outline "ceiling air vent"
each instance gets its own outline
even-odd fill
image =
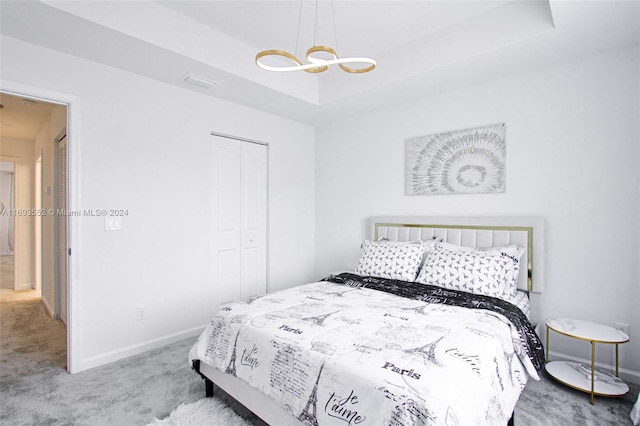
[[[218,84],[217,82],[212,80],[189,73],[188,73],[181,79],[185,82],[202,88],[208,89]]]

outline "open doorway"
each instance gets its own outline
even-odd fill
[[[66,192],[61,198],[60,191],[66,191],[67,169],[66,164],[60,164],[57,152],[60,135],[66,135],[67,119],[67,105],[27,96],[0,92],[0,112],[1,116],[0,135],[0,160],[13,164],[12,201],[5,201],[4,188],[2,194],[5,210],[1,217],[8,218],[7,225],[13,223],[12,254],[11,259],[3,257],[3,283],[0,297],[3,307],[1,317],[4,342],[9,341],[11,347],[20,348],[23,344],[41,352],[38,356],[53,363],[57,367],[68,369],[67,355],[68,345],[66,298],[68,282],[66,275],[67,258],[59,254],[60,240],[66,245],[67,237],[66,216],[62,212],[66,211]],[[44,335],[50,340],[44,345],[30,345],[26,343],[40,328],[52,330]],[[13,266],[13,289],[4,283],[5,259],[7,268]],[[21,325],[19,318],[10,318],[13,312],[20,312]],[[34,322],[41,322],[39,328],[32,328]],[[4,178],[8,173],[3,173],[2,186],[8,178]],[[4,336],[7,329],[11,335]],[[0,233],[0,239],[4,238],[4,233]]]

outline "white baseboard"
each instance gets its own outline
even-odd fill
[[[205,328],[207,324],[200,326],[143,342],[103,354],[87,358],[80,361],[78,370],[73,372],[74,374],[86,370],[104,365],[126,358],[143,353],[147,351],[159,348],[173,343],[193,337],[199,336]],[[185,358],[186,361],[186,353]]]
[[[640,372],[623,368],[619,368],[619,377],[626,382],[628,382],[640,385]],[[552,356],[552,360],[556,360],[559,358],[563,360],[583,363],[589,365],[590,365],[591,361],[592,360],[568,355],[552,351],[549,351],[549,355]],[[600,369],[607,370],[612,373],[615,373],[615,365],[611,365],[597,362],[596,361],[595,366]]]
[[[18,285],[17,285],[13,288],[16,290],[30,290],[34,288],[31,283],[23,283]]]

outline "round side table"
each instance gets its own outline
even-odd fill
[[[595,395],[604,396],[620,396],[626,394],[629,390],[629,386],[618,377],[618,367],[619,344],[629,341],[628,335],[614,328],[593,322],[566,318],[552,318],[546,320],[546,356],[547,362],[545,366],[546,371],[556,380],[570,387],[590,394],[590,401],[593,406],[595,402]],[[571,338],[587,341],[591,343],[591,366],[576,362],[558,361],[549,362],[549,329]],[[615,344],[616,350],[616,369],[615,376],[600,370],[595,370],[595,343],[610,344]]]

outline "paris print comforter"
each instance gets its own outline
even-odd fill
[[[190,360],[197,359],[245,381],[270,397],[303,423],[321,425],[506,425],[529,375],[538,380],[538,372],[544,364],[543,348],[530,323],[518,308],[501,300],[421,284],[348,274],[342,274],[317,282],[223,306],[191,349]]]

